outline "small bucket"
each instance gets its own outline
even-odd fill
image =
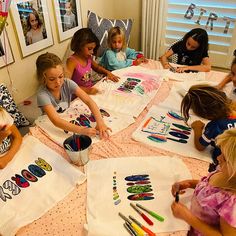
[[[73,163],[77,165],[81,166],[86,165],[89,160],[88,152],[91,147],[92,141],[90,137],[85,135],[74,135],[69,137],[64,141],[63,145],[68,155]]]

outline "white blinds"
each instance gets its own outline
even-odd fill
[[[229,67],[234,49],[236,49],[236,31],[235,26],[236,22],[236,1],[228,0],[221,1],[219,0],[181,0],[168,0],[166,3],[166,14],[163,29],[164,29],[163,33],[162,46],[161,51],[164,52],[169,45],[176,40],[181,38],[187,32],[193,28],[201,27],[207,30],[209,37],[209,54],[213,65],[221,67]],[[223,32],[227,30],[227,34]],[[211,31],[211,26],[213,23],[212,29]],[[198,20],[199,24],[196,23]]]

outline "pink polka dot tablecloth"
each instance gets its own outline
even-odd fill
[[[75,187],[75,188],[66,198],[59,202],[50,210],[40,218],[20,229],[16,235],[20,236],[80,236],[87,235],[83,225],[86,223],[86,182],[83,184]],[[173,85],[173,82],[163,82],[161,87],[154,98],[144,111],[140,114],[135,123],[124,130],[114,135],[107,141],[101,141],[93,145],[93,147],[89,154],[91,160],[115,157],[135,156],[162,155],[177,156],[173,153],[169,153],[147,145],[139,143],[131,139],[131,135],[138,126],[147,112],[151,105],[160,103],[165,99]],[[193,178],[199,178],[207,173],[208,163],[195,159],[179,156],[187,166],[191,172]],[[31,134],[47,145],[55,150],[69,161],[64,149],[59,146],[52,141],[37,127],[33,127],[31,130]],[[207,75],[210,80],[214,80],[216,78],[224,78],[225,73],[217,72],[211,72]],[[149,63],[143,66],[152,69],[158,69],[160,65],[159,62],[150,60]],[[176,232],[157,234],[164,236],[170,235],[181,236],[186,235],[186,231],[179,231],[181,232]]]

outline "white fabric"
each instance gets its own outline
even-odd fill
[[[180,115],[180,111],[166,107],[158,106],[153,106],[149,111],[144,119],[136,131],[132,134],[132,138],[137,141],[153,146],[157,147],[164,150],[179,154],[188,157],[199,159],[205,161],[211,162],[210,153],[210,147],[208,147],[203,151],[201,152],[196,149],[194,145],[194,135],[193,130],[190,131],[190,135],[186,135],[190,138],[186,139],[187,143],[181,143],[167,139],[166,142],[158,142],[151,140],[148,138],[151,134],[151,132],[155,133],[159,136],[166,138],[173,138],[178,140],[181,139],[170,134],[170,132],[177,132],[172,129],[183,130],[173,125],[174,124],[178,124],[186,126],[183,120],[179,120],[171,118],[167,115],[170,110]],[[151,117],[158,121],[162,120],[162,122],[158,122],[154,121],[154,122],[144,126]],[[195,120],[199,120],[198,117],[192,115],[190,119],[189,124],[191,124]],[[142,127],[145,126],[145,128]]]
[[[70,164],[62,157],[54,151],[43,144],[38,140],[31,136],[27,136],[24,140],[20,149],[17,153],[12,161],[4,169],[0,170],[0,233],[4,236],[13,236],[19,228],[39,218],[59,201],[69,194],[72,191],[76,184],[80,184],[85,181],[86,177],[79,169]],[[10,179],[16,176],[16,174],[22,176],[22,170],[29,170],[29,165],[41,166],[38,162],[40,157],[50,165],[52,169],[46,167],[44,170],[46,174],[44,176],[38,177],[36,182],[29,181],[29,186],[24,188],[22,187],[17,187],[16,181]],[[7,189],[7,182],[13,186],[14,190]],[[9,196],[4,201],[2,196]],[[12,183],[8,182],[11,180]]]
[[[98,89],[103,92],[92,97],[99,106],[103,107],[112,111],[119,112],[124,114],[131,115],[137,117],[143,110],[155,95],[161,85],[162,81],[161,76],[151,71],[140,66],[133,66],[113,71],[114,74],[120,77],[120,81],[116,83],[109,81],[105,81],[98,84]],[[138,89],[134,89],[129,93],[117,90],[123,83],[127,81],[128,78],[132,78],[137,79],[141,81],[134,88],[140,87],[144,90],[144,94],[140,94],[137,90]]]
[[[188,230],[188,225],[183,221],[175,218],[172,214],[170,206],[174,199],[171,193],[171,186],[175,181],[187,179],[191,179],[191,174],[183,162],[179,159],[174,157],[160,156],[146,156],[142,157],[132,157],[114,158],[103,160],[90,161],[87,166],[87,214],[88,230],[89,236],[118,236],[129,235],[123,226],[124,220],[117,215],[120,212],[127,217],[130,215],[137,219],[141,223],[156,233],[183,230]],[[126,198],[133,193],[127,192],[127,182],[124,177],[140,174],[149,174],[154,199],[146,201],[131,201]],[[160,222],[145,212],[144,213],[152,220],[154,225],[150,227],[130,205],[130,203],[138,203],[155,212],[165,218],[164,222]],[[117,192],[121,201],[119,205],[114,204],[115,200],[113,200],[113,180],[115,174],[116,176]],[[188,204],[190,200],[191,191],[180,197],[180,201]]]
[[[66,133],[61,129],[53,125],[53,124],[49,119],[47,115],[45,115],[38,117],[38,118],[35,122],[52,140],[62,146],[65,139],[72,135],[74,133],[70,132]],[[114,134],[119,131],[127,127],[135,121],[132,116],[128,115],[126,115],[111,111],[107,109],[101,108],[106,111],[110,114],[110,117],[104,116],[103,118],[106,125],[112,129],[112,133],[109,134]],[[80,100],[75,100],[77,101],[72,102],[70,106],[65,112],[60,114],[61,118],[68,121],[74,120],[82,114],[86,114],[90,116],[91,112],[87,106]],[[96,137],[92,138],[93,144],[101,139],[99,137]],[[90,122],[91,127],[95,127],[96,123],[97,122]]]
[[[152,0],[142,0],[142,20],[141,49],[146,57],[151,59],[158,60],[158,59],[161,54],[160,50],[160,46],[163,35],[163,24],[164,14],[165,0],[158,0],[160,1]]]

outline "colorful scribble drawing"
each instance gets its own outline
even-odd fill
[[[140,201],[145,200],[143,201],[152,200],[154,199],[153,193],[139,193],[141,194],[137,194],[129,195],[127,198],[132,201]]]
[[[171,111],[167,111],[167,117],[161,115],[159,120],[153,117],[148,118],[147,120],[144,124],[141,131],[146,132],[151,134],[147,137],[147,138],[152,141],[160,143],[164,143],[168,141],[168,140],[184,144],[188,143],[188,140],[191,133],[191,128],[185,125],[180,124],[176,123],[172,123],[166,122],[164,121],[166,117],[176,120],[180,121],[184,121],[184,120],[180,115],[175,112]]]
[[[143,88],[138,85],[142,82],[141,81],[140,79],[132,78],[127,78],[125,82],[121,84],[119,88],[117,88],[117,90],[122,92],[129,93],[141,94],[141,96],[144,92]]]
[[[135,185],[137,186],[132,186],[127,188],[127,191],[130,193],[140,193],[151,192],[152,190],[151,185]]]
[[[121,201],[117,188],[117,179],[116,175],[117,175],[116,171],[114,171],[113,176],[113,197],[114,205],[118,205]]]
[[[127,188],[127,192],[130,193],[135,193],[133,194],[128,196],[127,198],[132,201],[145,200],[150,200],[154,199],[153,193],[150,193],[153,191],[149,175],[145,174],[139,174],[137,175],[133,175],[125,177],[126,182],[127,181],[126,185],[128,186]]]

